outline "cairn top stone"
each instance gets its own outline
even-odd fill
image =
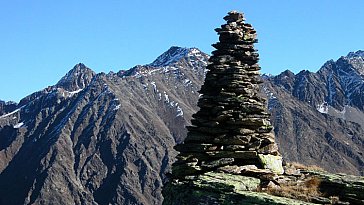
[[[243,13],[241,13],[237,11],[233,10],[235,11],[231,11],[227,13],[229,14],[222,19],[226,20],[228,23],[233,22],[240,22],[245,20],[244,17]]]

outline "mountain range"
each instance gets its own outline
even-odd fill
[[[291,72],[287,70],[276,76],[272,77],[265,77],[263,89],[268,96],[269,100],[268,106],[272,116],[272,120],[275,127],[275,133],[284,157],[288,161],[294,161],[317,165],[331,172],[340,172],[358,175],[364,175],[364,160],[363,156],[364,148],[364,109],[363,105],[364,77],[364,51],[351,52],[346,56],[341,57],[336,61],[331,60],[327,62],[316,72],[302,71],[295,75]]]
[[[166,179],[166,175],[177,153],[172,147],[183,141],[186,134],[185,126],[190,125],[191,115],[197,111],[198,92],[204,80],[209,56],[196,48],[183,48],[173,46],[149,65],[139,65],[125,71],[105,73],[96,73],[82,63],[78,64],[54,85],[25,97],[18,103],[0,101],[0,204],[48,204],[52,203],[65,204],[160,204],[162,200],[161,189]],[[287,70],[276,76],[263,75],[262,94],[268,97],[267,105],[272,115],[271,117],[280,151],[287,162],[317,165],[329,171],[360,175],[364,175],[364,103],[364,51],[356,51],[342,57],[335,61],[327,61],[317,72],[301,71],[297,75]]]

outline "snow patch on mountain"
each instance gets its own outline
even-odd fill
[[[361,125],[362,126],[364,126],[364,113],[359,110],[356,108],[345,104],[342,110],[339,110],[335,108],[326,102],[320,103],[322,104],[317,105],[316,110],[321,113],[326,114],[327,114],[336,118],[341,118],[341,119],[357,123]]]
[[[169,103],[170,102],[168,94],[164,91],[164,96],[165,100],[163,100],[167,103]]]
[[[113,111],[120,109],[121,105],[119,104],[118,105],[117,104],[113,110],[115,110]]]
[[[271,110],[278,102],[278,100],[276,96],[274,96],[274,93],[270,91],[267,87],[268,86],[263,86],[263,90],[268,99],[268,110]]]
[[[20,111],[24,106],[21,107],[11,112],[4,115],[0,116],[0,118],[5,118],[14,114]]]
[[[82,91],[84,89],[78,89],[78,90],[70,92],[69,91],[70,96],[74,96],[73,95],[78,93]]]
[[[317,105],[317,111],[319,111],[321,113],[327,114],[328,112],[328,106],[327,102],[323,102],[322,104]]]
[[[184,112],[183,114],[183,111],[181,107],[177,105],[177,113],[176,117],[183,116]]]
[[[148,65],[156,67],[161,67],[166,66],[178,61],[182,58],[186,56],[188,54],[189,50],[188,48],[183,48],[174,46],[169,49],[169,50],[165,52],[161,55],[154,61],[150,64]]]
[[[18,129],[24,125],[24,122],[21,122],[13,126],[13,128]]]
[[[174,101],[170,101],[169,103],[169,107],[173,109],[174,107],[176,110],[176,117],[184,116],[183,115],[184,113],[182,109],[179,105],[179,103]]]
[[[185,48],[174,46],[169,49],[169,50],[165,52],[149,65],[149,66],[158,67],[163,67],[170,66],[174,64],[184,58],[186,59],[189,64],[193,67],[202,66],[206,66],[207,64],[208,55],[200,51],[199,49],[195,48]]]
[[[153,87],[153,91],[156,92],[157,92],[157,87],[155,82],[153,81],[152,80],[151,84]]]

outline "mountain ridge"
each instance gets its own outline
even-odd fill
[[[80,87],[81,83],[73,87],[52,86],[23,98],[19,104],[17,110],[0,117],[0,183],[0,204],[45,203],[56,201],[66,204],[107,204],[111,203],[132,204],[158,204],[162,200],[160,192],[164,177],[175,154],[172,148],[176,141],[181,142],[183,138],[183,129],[193,111],[191,102],[197,101],[198,82],[202,81],[204,74],[202,69],[195,70],[192,64],[186,64],[185,59],[180,62],[144,75],[120,77],[112,73],[106,74],[102,73],[94,75],[86,87]],[[80,75],[69,75],[65,76],[72,76],[71,82],[84,82]],[[46,191],[60,188],[60,192],[56,194]],[[171,90],[176,85],[183,85]]]
[[[190,124],[191,116],[197,109],[198,92],[205,76],[208,54],[192,52],[167,65],[156,67],[148,65],[134,67],[133,72],[104,73],[94,74],[85,69],[93,77],[85,79],[87,75],[78,75],[68,84],[54,85],[25,97],[14,107],[0,117],[0,198],[0,204],[47,203],[54,201],[70,204],[107,204],[111,203],[132,204],[161,204],[161,187],[176,153],[173,148],[174,144],[183,142],[186,133],[185,126]],[[362,154],[364,148],[363,127],[355,122],[351,122],[346,117],[320,112],[320,106],[328,96],[328,78],[305,71],[298,76],[286,70],[285,75],[265,77],[263,92],[269,98],[268,103],[278,143],[283,156],[286,160],[318,165],[335,172],[343,172],[360,175],[363,168]],[[347,96],[343,95],[331,98],[338,101],[329,105],[328,112],[334,113],[333,108],[340,111],[346,106],[342,103]],[[337,76],[333,76],[335,93],[340,93],[343,88]],[[48,191],[56,188],[53,184],[57,184],[61,191],[54,194]],[[351,111],[361,114],[360,108]],[[84,66],[77,64],[76,69]],[[348,113],[351,108],[346,107]]]

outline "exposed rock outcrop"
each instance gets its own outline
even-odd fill
[[[96,74],[96,73],[89,68],[84,65],[85,64],[80,63],[76,65],[75,65],[73,69],[68,72],[56,85],[58,88],[62,88],[70,92],[75,92],[79,91],[89,85],[92,79]]]
[[[190,177],[188,183],[185,181],[177,181],[167,184],[164,188],[165,197],[164,204],[172,204],[176,205],[189,204],[237,204],[246,205],[250,204],[293,205],[326,204],[356,205],[360,205],[364,204],[364,177],[334,174],[326,172],[319,171],[291,169],[283,175],[274,177],[274,183],[269,184],[268,188],[262,189],[261,186],[263,180],[255,177],[250,177],[235,173],[219,172],[209,172],[196,176]]]
[[[16,109],[17,105],[17,103],[11,101],[7,102],[0,100],[0,116],[5,115],[3,114],[10,113],[12,111]]]

